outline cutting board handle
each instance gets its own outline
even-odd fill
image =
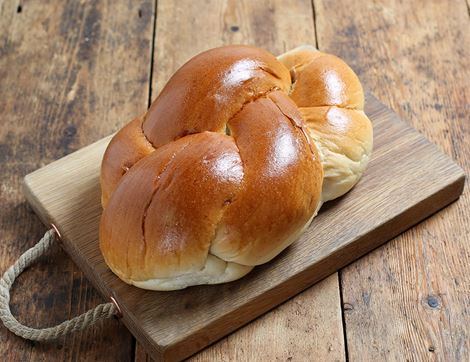
[[[50,341],[55,340],[70,333],[83,330],[101,320],[107,319],[116,316],[120,316],[121,312],[115,300],[111,296],[111,302],[101,304],[85,313],[70,320],[65,321],[58,325],[52,327],[41,329],[37,329],[26,326],[22,324],[12,315],[9,304],[10,298],[10,290],[15,280],[21,273],[54,245],[54,243],[60,240],[60,233],[54,224],[52,228],[46,232],[41,240],[34,246],[21,255],[17,261],[5,272],[0,280],[0,318],[7,329],[22,338],[37,341]]]

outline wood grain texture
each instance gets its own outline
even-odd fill
[[[339,300],[338,275],[335,273],[283,304],[196,355],[189,360],[194,362],[213,361],[310,361],[313,354],[318,361],[345,361],[345,355],[342,332],[341,310],[339,306]]]
[[[313,14],[312,5],[309,0],[264,0],[258,1],[214,0],[198,1],[184,0],[176,2],[169,0],[159,0],[157,11],[157,24],[155,44],[154,63],[153,90],[154,97],[173,73],[186,61],[200,52],[215,47],[230,44],[249,44],[262,47],[275,54],[279,54],[304,43],[315,44],[315,33],[313,25]]]
[[[208,49],[226,44],[251,44],[262,47],[278,54],[305,43],[315,43],[312,3],[308,0],[274,1],[270,0],[256,1],[178,1],[160,0],[158,4],[153,73],[153,93],[155,97],[172,74],[187,60],[198,53]],[[304,360],[307,355],[314,353],[321,360],[345,360],[338,280],[337,276],[327,279],[317,286],[299,295],[289,302],[210,347],[195,357],[195,360],[253,360],[254,355],[266,360],[283,359]],[[137,342],[136,351],[136,361],[147,360],[141,345]],[[300,312],[301,305],[309,312]],[[322,326],[314,329],[310,326]]]
[[[28,175],[25,179],[25,191],[27,199],[45,222],[52,221],[57,225],[63,237],[63,247],[105,297],[114,294],[123,312],[123,322],[155,359],[175,360],[183,358],[199,350],[322,279],[456,199],[462,191],[464,176],[462,170],[421,135],[402,121],[372,96],[367,95],[365,110],[373,122],[375,138],[375,149],[367,172],[353,190],[340,199],[326,205],[300,239],[269,263],[258,267],[245,277],[237,281],[221,285],[201,286],[173,292],[154,292],[142,290],[126,284],[119,280],[106,266],[98,247],[98,226],[101,212],[99,178],[100,161],[109,138],[97,142]]]
[[[154,6],[153,1],[126,2],[30,1],[8,1],[0,1],[0,108],[2,112],[0,131],[0,161],[2,168],[0,183],[2,245],[0,249],[0,268],[2,272],[41,237],[46,229],[27,205],[21,190],[22,179],[27,173],[106,135],[119,127],[133,115],[143,111],[147,105]],[[19,278],[13,290],[12,309],[21,321],[33,326],[50,326],[84,312],[104,301],[79,270],[60,248],[56,249]],[[0,359],[4,361],[45,360],[49,361],[86,360],[114,361],[132,359],[133,337],[118,321],[110,320],[81,333],[66,338],[54,344],[37,344],[22,340],[0,327]]]
[[[207,348],[190,358],[189,361],[287,361],[310,361],[314,355],[317,361],[343,361],[345,357],[342,337],[337,334],[342,331],[341,318],[341,310],[338,305],[339,301],[338,272],[330,276],[285,303]],[[147,354],[141,344],[137,343],[136,347],[135,362],[153,361],[151,357]]]
[[[360,5],[355,1],[315,1],[317,27],[320,49],[338,54],[347,60],[359,74],[364,83],[389,105],[461,164],[468,174],[470,170],[470,52],[469,13],[465,1],[392,1],[364,2]],[[344,301],[348,354],[351,360],[420,360],[465,361],[470,360],[470,215],[470,193],[468,187],[458,202],[345,269],[341,274]]]

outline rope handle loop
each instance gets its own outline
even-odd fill
[[[36,341],[50,341],[55,340],[70,333],[83,330],[92,325],[102,320],[110,318],[114,316],[120,316],[120,310],[114,298],[111,297],[112,302],[101,304],[79,316],[52,327],[41,329],[37,329],[26,326],[22,324],[12,315],[9,304],[10,300],[10,290],[16,278],[28,267],[53,246],[56,241],[60,238],[60,234],[53,224],[52,229],[48,230],[37,244],[23,253],[15,263],[9,268],[5,272],[0,280],[0,318],[7,329],[19,336],[25,339]]]

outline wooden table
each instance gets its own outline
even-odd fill
[[[25,174],[115,131],[132,117],[144,111],[173,71],[194,54],[211,47],[233,43],[250,43],[279,53],[304,43],[315,44],[322,50],[340,55],[356,70],[365,86],[451,156],[469,173],[470,169],[470,32],[469,4],[465,0],[393,1],[286,0],[240,1],[191,0],[93,1],[20,1],[0,0],[0,159],[3,171],[0,175],[0,228],[2,232],[0,251],[0,271],[4,270],[27,248],[33,245],[46,230],[25,202],[21,190],[21,181]],[[460,200],[402,235],[193,357],[194,361],[219,360],[379,360],[388,359],[470,361],[470,193],[467,187]],[[18,280],[13,293],[12,308],[21,321],[34,326],[52,325],[85,311],[103,301],[77,268],[58,247]],[[56,344],[40,344],[23,341],[0,327],[0,359],[11,361],[36,360],[58,361],[67,360],[143,361],[149,358],[119,321],[109,320],[86,331],[72,335]]]

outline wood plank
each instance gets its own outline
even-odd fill
[[[99,178],[100,161],[109,138],[97,142],[28,175],[25,179],[25,191],[28,200],[44,221],[51,220],[58,226],[63,238],[63,247],[105,297],[114,294],[123,312],[123,322],[155,358],[172,360],[184,358],[234,330],[332,273],[456,199],[462,192],[464,177],[462,170],[421,135],[402,121],[372,96],[367,95],[365,110],[374,124],[375,150],[367,172],[357,186],[342,198],[325,206],[312,224],[298,240],[277,258],[259,267],[240,280],[222,285],[200,286],[172,292],[154,292],[142,290],[123,283],[106,267],[98,246],[98,226],[101,212]]]
[[[316,361],[345,361],[345,355],[342,331],[342,319],[339,304],[340,298],[338,284],[338,275],[335,273],[329,277],[278,307],[191,358],[190,361],[254,361],[258,360],[269,361],[309,361],[314,356]]]
[[[388,244],[348,267],[341,274],[342,286],[346,312],[346,326],[348,353],[351,360],[395,360],[399,359],[420,360],[470,361],[470,278],[470,193],[467,187],[461,199],[443,212],[432,217]],[[464,1],[389,2],[349,1],[315,1],[316,17],[320,48],[338,54],[351,63],[366,85],[456,160],[470,173],[470,122],[469,118],[470,90],[469,13]]]
[[[315,33],[313,25],[313,12],[310,0],[271,0],[251,1],[209,0],[202,2],[197,2],[189,0],[174,2],[170,0],[162,0],[158,2],[157,17],[157,28],[155,42],[153,88],[154,97],[173,73],[187,60],[202,51],[222,45],[233,44],[249,44],[262,47],[275,54],[280,54],[288,50],[303,44],[315,44]]]
[[[310,0],[275,1],[271,0],[256,1],[213,1],[197,2],[189,0],[175,2],[166,0],[159,0],[157,12],[157,25],[154,56],[153,93],[155,97],[171,75],[189,58],[202,51],[225,44],[237,43],[257,45],[278,54],[302,44],[315,44],[315,33],[313,23],[313,12]],[[285,358],[302,359],[314,353],[321,360],[344,360],[344,347],[339,295],[339,286],[337,276],[333,276],[270,313],[210,347],[194,358],[198,360],[225,359],[249,360],[256,356],[262,356],[266,359]],[[141,346],[137,343],[137,360],[147,360]],[[302,307],[305,313],[300,313]],[[197,29],[197,36],[193,35]]]
[[[335,305],[339,303],[338,273],[335,273],[327,278],[242,328],[190,358],[189,361],[254,361],[258,360],[271,361],[306,361],[311,360],[313,354],[320,361],[344,361],[344,346],[337,330],[342,330],[341,317],[341,309]],[[135,361],[140,362],[152,361],[151,357],[147,354],[141,344],[137,342]]]
[[[131,4],[125,1],[107,2],[10,1],[0,1],[0,107],[2,114],[0,133],[0,160],[2,167],[0,183],[2,246],[0,250],[0,268],[2,272],[41,237],[46,229],[25,202],[21,189],[22,178],[28,173],[114,131],[132,116],[144,110],[147,105],[154,7],[153,1],[141,1]],[[13,290],[12,309],[21,321],[33,326],[50,326],[84,312],[104,301],[79,269],[59,247],[21,277]],[[5,361],[45,360],[49,361],[80,360],[116,361],[130,359],[133,352],[133,337],[118,321],[110,320],[86,331],[66,338],[55,344],[37,344],[22,340],[0,326],[0,354]]]

